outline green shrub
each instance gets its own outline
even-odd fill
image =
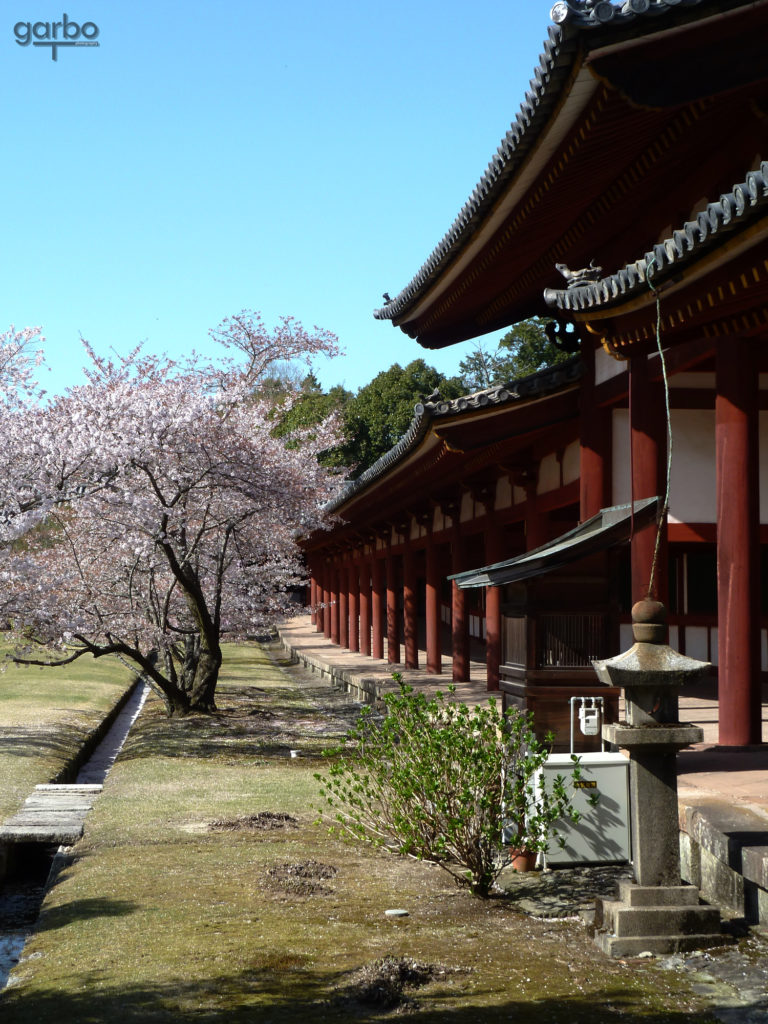
[[[512,710],[502,714],[494,700],[473,708],[454,700],[454,688],[431,699],[403,684],[398,673],[393,673],[401,692],[385,696],[386,714],[380,715],[366,707],[341,747],[329,753],[336,758],[326,773],[315,775],[322,786],[320,816],[332,819],[331,830],[410,856],[437,863],[476,895],[487,896],[505,862],[502,852],[502,832],[516,836],[513,846],[534,851],[545,850],[558,820],[573,817],[565,777],[557,776],[550,788],[534,792],[535,775],[548,756],[548,748],[535,739],[530,714]],[[573,774],[579,774],[576,757]]]

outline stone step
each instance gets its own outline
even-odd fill
[[[619,901],[633,907],[700,906],[700,901],[698,889],[692,885],[670,886],[640,886],[628,880],[620,880],[619,885]]]
[[[87,784],[82,783],[78,784],[36,784],[35,791],[42,792],[97,793],[103,790],[103,784]]]
[[[32,826],[44,828],[49,825],[53,827],[60,827],[63,823],[82,824],[86,818],[84,814],[63,811],[50,813],[43,815],[30,815],[20,814],[15,816],[6,823],[2,828],[8,828]]]
[[[71,807],[80,811],[89,811],[93,809],[93,801],[80,799],[76,795],[73,797],[56,797],[55,800],[47,800],[43,798],[30,797],[24,802],[24,806],[32,810],[37,810],[44,811],[50,808],[55,810],[61,807]]]
[[[0,845],[25,842],[30,842],[61,845],[71,845],[81,838],[84,830],[82,822],[57,823],[20,825],[6,824],[0,828]]]
[[[617,901],[602,901],[602,921],[598,912],[597,918],[599,926],[619,937],[642,936],[659,936],[681,934],[720,934],[720,913],[717,907],[699,906],[691,906],[631,907]]]

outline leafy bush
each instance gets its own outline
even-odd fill
[[[334,821],[330,829],[399,853],[434,862],[477,895],[487,897],[505,862],[502,855],[502,832],[516,836],[513,846],[534,851],[544,851],[559,819],[573,816],[564,776],[558,776],[549,788],[534,792],[535,775],[550,752],[533,735],[531,714],[513,710],[502,713],[492,698],[485,705],[472,708],[454,699],[454,687],[430,699],[402,683],[399,673],[393,673],[401,692],[385,696],[386,714],[378,716],[370,707],[364,708],[356,726],[350,730],[342,746],[330,754],[336,759],[325,775],[317,773],[323,803],[319,812]]]

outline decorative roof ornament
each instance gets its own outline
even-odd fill
[[[408,284],[373,314],[376,319],[396,321],[412,311],[458,253],[476,237],[477,230],[489,210],[495,209],[508,183],[521,169],[558,105],[582,52],[579,42],[579,30],[601,30],[601,18],[611,21],[606,31],[620,31],[627,22],[647,14],[653,21],[675,10],[680,5],[694,10],[708,0],[623,0],[615,6],[604,0],[558,0],[550,12],[555,24],[550,25],[540,60],[519,111],[480,180],[446,233]],[[419,327],[400,323],[401,329],[415,339],[419,334]]]
[[[571,270],[567,265],[559,263],[555,264],[556,268],[565,279],[569,290],[582,287],[587,284],[593,283],[599,280],[603,268],[595,265],[594,260],[591,260],[589,267],[583,268],[576,270]]]
[[[584,24],[603,24],[612,20],[616,14],[627,15],[638,15],[646,13],[650,9],[652,1],[656,7],[675,6],[681,0],[623,0],[620,6],[616,6],[607,0],[561,0],[552,7],[550,17],[555,24],[563,24],[569,21]]]
[[[572,324],[568,321],[564,321],[559,318],[548,322],[545,327],[545,332],[550,342],[558,348],[565,352],[572,354],[579,351],[580,346],[579,337]]]
[[[719,199],[712,202],[692,220],[686,222],[669,237],[658,243],[642,257],[603,279],[580,279],[577,285],[574,280],[581,272],[572,272],[562,265],[557,265],[568,282],[565,289],[544,289],[543,297],[548,307],[569,313],[610,306],[614,302],[626,302],[633,296],[645,293],[648,287],[649,267],[654,280],[661,274],[677,273],[726,240],[728,236],[765,217],[768,210],[768,161],[762,161],[759,166],[749,171],[744,181],[734,185],[731,191],[720,195]]]

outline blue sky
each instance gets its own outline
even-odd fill
[[[471,343],[432,354],[371,314],[385,290],[394,295],[409,281],[450,225],[519,109],[549,24],[550,0],[487,4],[393,0],[384,5],[336,0],[278,0],[228,4],[68,0],[60,7],[43,0],[0,0],[0,94],[3,98],[4,158],[0,167],[5,243],[2,250],[3,325],[42,324],[47,340],[48,389],[59,390],[80,380],[81,334],[101,350],[127,351],[140,341],[153,351],[206,350],[208,328],[244,307],[260,310],[269,323],[286,313],[337,332],[347,355],[317,367],[321,382],[357,389],[388,365],[420,357],[452,373]],[[54,62],[48,48],[16,45],[15,24],[61,21],[64,9],[70,21],[98,25],[98,47],[60,49]]]

